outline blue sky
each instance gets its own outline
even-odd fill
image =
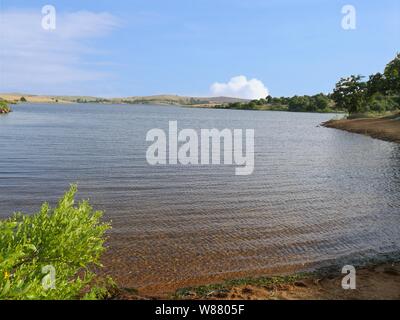
[[[206,96],[224,93],[227,87],[234,96],[236,88],[231,88],[230,78],[238,76],[250,88],[262,93],[266,90],[273,96],[330,92],[339,77],[355,74],[368,75],[382,70],[400,49],[400,2],[396,0],[366,1],[307,0],[303,1],[275,0],[180,0],[153,0],[131,1],[120,0],[72,1],[1,0],[0,43],[0,92],[22,92],[40,94],[54,94],[112,96],[146,95],[167,93],[183,95]],[[46,3],[56,7],[57,19],[56,30],[46,31],[41,29],[42,8]],[[341,27],[342,7],[351,3],[356,9],[356,30],[345,30]],[[217,82],[221,84],[219,93],[212,85]],[[237,96],[245,94],[243,89]]]

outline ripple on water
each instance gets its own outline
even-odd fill
[[[380,254],[400,251],[400,145],[335,130],[315,126],[333,116],[317,114],[215,110],[149,106],[106,106],[89,104],[75,106],[19,105],[11,116],[0,120],[0,215],[5,216],[16,210],[34,212],[42,201],[55,202],[72,181],[79,184],[81,198],[90,198],[93,206],[104,210],[113,223],[105,263],[109,272],[124,285],[155,288],[195,283],[201,279],[217,279],[231,276],[286,272],[319,266],[334,260],[350,261],[371,259]],[[155,127],[167,128],[169,120],[177,120],[180,128],[254,128],[256,133],[255,146],[255,170],[252,176],[234,176],[234,166],[148,166],[145,160],[146,132]]]

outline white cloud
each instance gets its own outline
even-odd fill
[[[210,87],[212,95],[217,96],[223,96],[239,98],[248,99],[255,99],[264,98],[269,95],[269,91],[261,81],[257,79],[247,79],[244,75],[240,75],[231,78],[227,83],[222,83],[216,82]]]
[[[43,16],[40,10],[36,11],[26,10],[9,10],[0,12],[0,37],[1,41],[0,60],[0,92],[10,92],[57,93],[78,93],[84,83],[90,81],[104,80],[112,76],[106,69],[97,67],[100,63],[105,63],[105,53],[97,50],[93,45],[89,46],[87,40],[107,35],[120,25],[119,20],[109,13],[97,13],[86,11],[82,11],[70,13],[56,13],[56,30],[44,30],[41,25]]]

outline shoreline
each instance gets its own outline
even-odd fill
[[[290,110],[286,105],[259,105],[255,108],[250,108],[242,107],[238,108],[225,106],[220,103],[227,103],[228,105],[233,102],[238,102],[247,103],[251,100],[228,97],[191,97],[171,95],[138,96],[134,97],[105,98],[90,96],[63,96],[22,94],[0,93],[0,98],[15,104],[23,103],[26,104],[50,104],[54,105],[61,104],[76,104],[123,105],[148,105],[171,106],[186,108],[229,110],[258,111],[273,111],[303,113],[332,114],[343,114],[344,111],[330,109],[310,111]]]
[[[112,299],[121,300],[147,300],[151,299],[198,300],[306,300],[332,299],[336,300],[373,299],[400,299],[400,261],[374,264],[356,268],[356,290],[346,290],[342,288],[342,280],[345,275],[341,273],[341,269],[325,271],[317,271],[310,273],[297,273],[285,276],[257,277],[242,278],[215,283],[178,289],[173,292],[160,295],[147,295],[134,288],[116,288],[112,295]]]
[[[285,109],[274,109],[262,108],[256,109],[234,108],[223,108],[217,107],[213,104],[185,104],[162,102],[139,102],[135,103],[119,102],[85,102],[57,101],[59,102],[51,101],[27,101],[25,102],[15,102],[16,106],[21,103],[29,105],[37,105],[41,104],[56,105],[80,105],[91,104],[106,105],[113,106],[111,105],[130,106],[137,106],[156,105],[154,106],[177,107],[191,109],[204,109],[221,110],[244,111],[251,111],[262,112],[266,111],[275,112],[299,113],[316,114],[345,114],[345,112],[333,110],[324,112],[320,111],[292,111]]]
[[[337,120],[330,120],[321,124],[324,127],[342,130],[354,133],[366,135],[374,138],[391,142],[400,143],[400,113],[390,116],[378,118],[345,119]]]

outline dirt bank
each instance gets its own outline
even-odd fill
[[[355,133],[364,134],[370,136],[374,138],[380,139],[388,141],[400,143],[400,112],[399,114],[388,117],[369,119],[336,120],[331,120],[322,124],[324,127],[339,129],[344,130]]]
[[[248,285],[236,286],[230,289],[226,294],[225,298],[230,299],[328,299],[338,299],[342,300],[347,299],[400,299],[400,264],[389,264],[361,269],[356,272],[356,290],[343,290],[341,283],[344,275],[340,274],[321,277],[315,276],[307,277],[286,283],[271,284],[266,286]],[[211,294],[210,299],[218,298],[218,293],[216,297]]]
[[[121,289],[115,297],[117,299],[154,299],[167,298],[191,300],[203,299],[210,300],[258,300],[295,299],[309,300],[320,299],[335,300],[358,299],[387,299],[396,300],[400,299],[400,263],[398,262],[360,268],[356,270],[356,290],[344,290],[341,283],[344,276],[340,271],[323,275],[321,274],[298,275],[279,277],[269,277],[251,278],[232,280],[221,283],[180,289],[168,296],[149,296],[141,295],[140,292],[130,289]]]

